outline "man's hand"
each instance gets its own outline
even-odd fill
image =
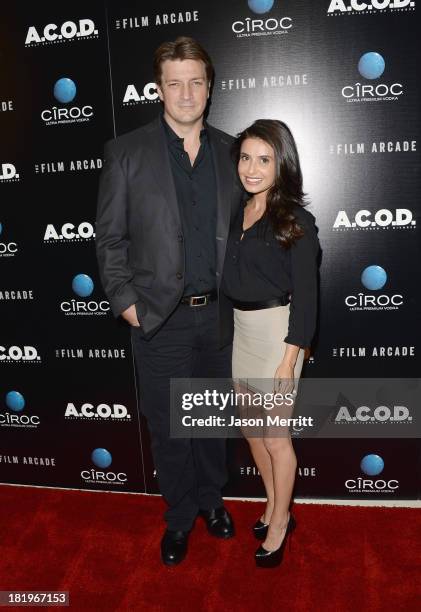
[[[140,324],[138,319],[135,305],[134,304],[121,313],[121,315],[131,326],[136,327],[140,327]]]

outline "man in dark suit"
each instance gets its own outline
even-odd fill
[[[161,542],[161,557],[166,565],[175,565],[185,558],[189,533],[198,514],[203,516],[212,535],[226,539],[234,534],[232,519],[222,504],[221,489],[227,479],[225,460],[225,439],[188,439],[172,438],[169,431],[170,397],[170,378],[223,378],[231,376],[232,329],[229,316],[221,316],[222,306],[219,289],[230,221],[237,212],[242,199],[242,192],[230,154],[231,137],[203,121],[214,72],[208,53],[195,41],[183,36],[174,42],[164,43],[155,52],[154,69],[158,92],[163,105],[163,113],[157,120],[107,143],[105,147],[106,162],[101,176],[96,231],[97,253],[102,282],[115,316],[122,316],[131,326],[133,348],[139,383],[140,407],[147,420],[151,438],[151,444],[160,490],[169,505],[165,517],[167,527]]]

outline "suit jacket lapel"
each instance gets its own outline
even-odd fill
[[[149,156],[148,160],[152,168],[156,181],[160,188],[167,204],[168,208],[172,213],[177,224],[177,228],[181,226],[181,222],[174,181],[170,163],[169,154],[164,129],[159,118],[145,127],[145,132],[147,139],[147,147]]]
[[[208,130],[213,159],[215,170],[217,193],[217,224],[216,228],[217,256],[216,268],[217,272],[217,284],[220,285],[230,221],[230,213],[232,189],[232,169],[228,158],[229,154],[230,143],[226,140],[208,125]]]

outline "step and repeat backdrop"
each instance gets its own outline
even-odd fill
[[[140,2],[136,0],[49,2],[2,8],[0,47],[0,313],[0,482],[126,492],[157,492],[146,424],[139,415],[129,329],[123,322],[114,319],[100,284],[94,248],[96,197],[105,141],[151,121],[161,110],[152,74],[152,53],[160,43],[186,34],[195,38],[210,52],[216,71],[208,122],[234,135],[258,118],[280,118],[290,126],[297,140],[310,207],[316,217],[323,254],[320,271],[320,311],[318,332],[304,375],[316,378],[414,378],[419,374],[420,262],[419,81],[416,63],[420,56],[416,0],[241,0],[205,2],[201,0]],[[418,498],[421,492],[420,443],[417,438],[303,439],[294,440],[298,458],[296,497],[378,498]],[[264,488],[243,440],[228,440],[230,480],[224,494],[234,496],[261,496]],[[386,423],[394,416],[393,405],[376,413]]]

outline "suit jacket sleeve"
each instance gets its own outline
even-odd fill
[[[133,274],[130,269],[128,253],[130,242],[130,238],[128,230],[128,199],[126,175],[119,160],[113,150],[113,140],[105,144],[104,152],[105,162],[100,179],[97,211],[96,230],[96,249],[101,281],[105,292],[109,300],[113,314],[117,317],[127,308],[138,301],[138,296],[132,284]]]

